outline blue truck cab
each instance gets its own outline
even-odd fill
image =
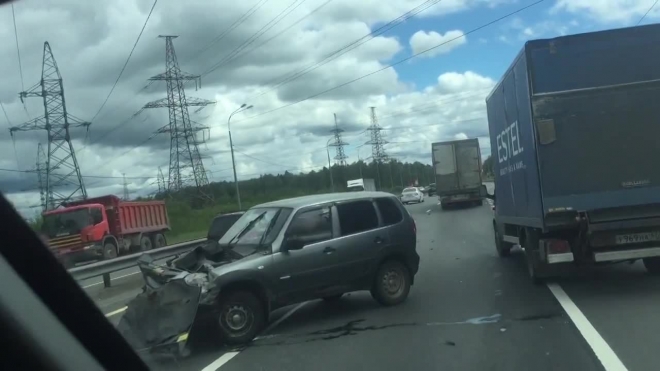
[[[642,259],[649,273],[660,273],[660,135],[660,25],[656,24],[528,41],[486,100],[491,147],[495,176],[495,209],[493,225],[497,252],[504,257],[518,243],[525,249],[530,276],[536,283],[551,275],[556,264],[588,265]]]

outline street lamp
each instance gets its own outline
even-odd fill
[[[228,124],[228,131],[230,143],[231,156],[232,160],[233,173],[237,198],[239,210],[240,212],[242,209],[238,183],[237,180],[237,176],[235,162],[234,152],[232,139],[230,125],[230,121],[232,116],[237,113],[253,108],[252,104],[248,106],[244,103],[236,110],[229,115],[228,121],[227,126]]]
[[[328,162],[328,166],[330,175],[331,185],[331,189],[334,193],[334,184],[331,166],[331,164],[329,152],[329,146],[330,140],[332,140],[335,138],[331,138],[327,141],[326,145],[326,149]]]

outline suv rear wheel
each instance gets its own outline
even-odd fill
[[[390,260],[385,262],[378,268],[373,286],[371,290],[372,297],[382,305],[387,306],[397,305],[406,300],[410,290],[411,282],[409,271],[405,265],[396,260]]]
[[[251,341],[265,325],[266,318],[263,304],[259,298],[249,291],[236,291],[228,295],[220,304],[220,315],[218,321],[222,337],[225,343],[232,345],[240,345]]]

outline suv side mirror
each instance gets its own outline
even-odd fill
[[[283,245],[283,251],[295,250],[299,250],[303,248],[305,244],[304,244],[303,240],[300,239],[295,237],[290,237],[286,239],[284,244]]]

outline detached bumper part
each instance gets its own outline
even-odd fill
[[[197,316],[201,292],[201,288],[188,285],[181,280],[177,280],[168,283],[155,290],[149,290],[136,296],[132,301],[127,304],[128,308],[118,324],[117,329],[134,349],[138,351],[157,352],[167,349],[172,350],[177,349],[179,353],[185,354],[185,345],[189,338],[190,332]]]

